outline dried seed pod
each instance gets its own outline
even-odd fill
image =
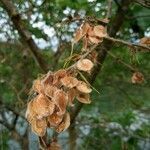
[[[68,100],[69,106],[73,106],[73,102],[75,98],[77,93],[76,89],[73,88],[71,89],[67,92],[68,96]]]
[[[45,96],[41,94],[39,94],[33,101],[33,106],[32,108],[35,113],[36,113],[36,117],[39,119],[44,118],[42,117],[47,117],[47,116],[52,114],[54,112],[55,104],[51,101]]]
[[[53,86],[52,86],[48,84],[49,85],[45,85],[44,91],[46,95],[47,96],[51,98],[55,97],[54,96],[55,91],[59,90],[58,89],[57,87]]]
[[[89,38],[85,37],[83,39],[83,46],[82,51],[86,51],[88,46],[88,39]]]
[[[90,27],[88,30],[87,35],[91,37],[91,36],[95,36],[95,34],[93,28],[94,27]]]
[[[43,93],[43,87],[41,83],[41,80],[39,79],[35,80],[34,80],[32,88],[35,92],[39,93]]]
[[[97,44],[103,41],[103,40],[98,38],[98,37],[93,36],[89,36],[89,41],[92,43]]]
[[[98,26],[94,26],[93,32],[94,30],[94,35],[100,38],[102,38],[106,36],[107,35],[106,32],[106,28],[105,27],[101,25],[96,25]]]
[[[66,130],[70,125],[70,114],[68,113],[67,112],[64,116],[63,120],[56,129],[57,132],[59,133]]]
[[[92,92],[92,90],[85,82],[81,81],[80,81],[76,87],[78,91],[82,92],[83,93],[88,93]]]
[[[43,86],[48,85],[46,84],[50,84],[50,86],[53,82],[54,78],[54,76],[52,72],[48,72],[46,76],[42,81]]]
[[[57,90],[56,92],[55,90],[54,96],[52,100],[53,100],[55,104],[58,108],[57,114],[59,115],[63,115],[65,113],[67,104],[68,102],[68,97],[65,92],[61,90]]]
[[[58,71],[54,73],[54,76],[53,85],[57,86],[61,86],[61,84],[60,80],[66,76],[67,75],[66,70],[62,69],[60,70],[58,70]]]
[[[76,30],[78,31],[76,31],[74,39],[73,38],[74,43],[77,43],[83,36],[82,29],[80,28],[78,29]]]
[[[91,103],[90,96],[89,94],[79,92],[77,96],[76,97],[79,102],[86,104],[90,104]]]
[[[27,108],[25,116],[27,119],[30,124],[32,121],[36,116],[36,114],[33,110],[33,100],[32,100],[27,104]]]
[[[147,46],[150,46],[150,37],[144,37],[140,39],[140,44],[143,44]]]
[[[136,84],[136,83],[140,84],[144,82],[144,75],[140,72],[137,72],[133,73],[133,74],[131,79],[132,83]]]
[[[82,29],[82,35],[85,36],[90,28],[89,22],[88,24],[87,22],[83,24]]]
[[[58,126],[61,122],[63,118],[63,115],[60,115],[62,116],[55,114],[57,113],[53,113],[53,114],[47,117],[47,119],[49,123],[50,127],[54,127]]]
[[[77,65],[77,69],[83,71],[87,71],[88,72],[89,70],[90,72],[94,65],[89,59],[83,59],[78,61],[76,67]]]
[[[46,119],[44,118],[39,120],[37,119],[33,120],[31,126],[32,131],[37,134],[37,135],[42,137],[43,136],[45,135],[47,126]]]
[[[68,88],[72,88],[76,86],[78,84],[78,80],[76,78],[69,76],[67,76],[61,79],[61,81],[62,85]]]

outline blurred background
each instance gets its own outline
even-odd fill
[[[81,25],[81,21],[73,18],[83,18],[87,16],[100,19],[106,18],[108,9],[108,5],[111,1],[111,7],[110,22],[108,26],[112,27],[112,21],[118,14],[124,18],[119,29],[116,33],[116,38],[124,40],[128,42],[139,43],[140,39],[144,37],[150,37],[150,4],[148,0],[133,0],[127,10],[124,6],[124,0],[52,0],[0,0],[0,150],[35,150],[39,149],[38,138],[31,130],[25,118],[25,111],[29,97],[29,93],[33,80],[49,70],[57,70],[63,66],[65,59],[69,56],[71,49],[71,42],[75,31]],[[93,86],[99,93],[93,90],[91,95],[92,99],[92,104],[84,106],[76,119],[73,137],[69,136],[68,130],[62,133],[58,137],[58,142],[64,150],[72,150],[76,149],[83,150],[149,150],[150,148],[150,59],[149,52],[140,50],[134,51],[129,47],[117,43],[112,45],[111,50],[108,54],[96,79]],[[144,76],[144,82],[140,84],[133,84],[131,81],[133,71],[128,65],[138,69]],[[80,44],[75,47],[76,50],[80,49]],[[53,132],[49,130],[48,132],[50,136]],[[12,5],[8,5],[10,1]]]

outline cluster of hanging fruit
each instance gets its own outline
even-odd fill
[[[83,103],[88,104],[91,102],[89,94],[92,90],[89,85],[85,82],[77,79],[75,73],[72,73],[66,69],[67,70],[63,69],[61,70],[57,70],[59,71],[53,73],[51,72],[48,73],[43,77],[34,81],[33,85],[32,90],[37,93],[37,96],[31,100],[28,104],[27,110],[26,113],[26,117],[28,121],[31,125],[33,132],[34,132],[39,136],[44,136],[46,132],[47,127],[54,128],[58,133],[63,131],[69,127],[70,123],[70,115],[68,111],[67,113],[67,108],[73,106],[74,101],[75,97],[79,102]],[[79,60],[76,64],[76,69],[84,71],[88,71],[92,69],[93,65],[91,61],[87,59],[82,59],[84,60]]]
[[[81,49],[86,51],[87,48],[89,44],[98,44],[102,42],[104,37],[108,36],[107,35],[107,32],[106,27],[102,26],[103,25],[98,25],[94,26],[89,24],[90,23],[85,22],[85,24],[84,22],[76,32],[75,34],[74,41],[72,42],[76,43],[80,40],[82,39],[83,43],[83,48]]]
[[[84,58],[81,56],[79,60],[75,63],[71,69],[61,69],[55,72],[49,72],[42,77],[35,80],[31,89],[38,94],[29,102],[27,106],[26,117],[31,126],[33,132],[34,132],[39,136],[44,136],[46,132],[47,128],[54,128],[55,131],[59,133],[65,130],[69,127],[70,123],[70,115],[68,111],[67,111],[69,107],[73,107],[75,98],[82,103],[88,104],[91,102],[90,98],[90,94],[92,90],[90,87],[89,83],[77,79],[78,71],[83,71],[89,73],[92,69],[94,65],[90,57]],[[93,44],[97,44],[103,40],[106,35],[106,31],[105,27],[100,25],[98,26],[92,26],[88,23],[83,23],[77,31],[76,31],[73,43],[76,43],[82,39],[83,39],[83,48],[88,50],[88,43]]]

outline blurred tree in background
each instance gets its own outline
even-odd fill
[[[71,50],[71,41],[76,30],[82,23],[86,19],[99,24],[106,22],[108,34],[111,38],[105,39],[95,48],[98,54],[97,61],[94,70],[88,80],[96,90],[92,91],[92,103],[85,106],[79,103],[75,104],[70,128],[66,131],[58,135],[58,142],[64,150],[67,149],[73,150],[77,149],[84,150],[150,150],[150,119],[149,115],[150,111],[150,54],[149,56],[150,48],[150,2],[147,0],[52,0],[0,0],[0,94],[0,149],[3,150],[28,150],[26,149],[34,150],[39,149],[38,138],[31,130],[25,118],[25,114],[27,103],[31,98],[29,95],[33,80],[47,72],[57,70],[63,67],[64,62],[69,55]],[[144,75],[144,82],[140,84],[133,84],[131,80],[133,73],[137,71]],[[78,54],[78,50],[82,46],[79,44],[75,46],[76,51],[74,53]],[[52,135],[52,130],[47,133],[50,138]]]

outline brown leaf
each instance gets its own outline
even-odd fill
[[[58,111],[57,114],[59,115],[63,115],[65,113],[67,104],[68,102],[68,98],[65,92],[61,90],[56,90],[58,91],[55,91],[53,99],[52,99],[57,107],[58,107]]]
[[[105,27],[101,25],[96,25],[98,26],[94,26],[93,32],[94,30],[94,35],[100,38],[102,38],[106,36],[107,35],[106,32],[106,28]]]
[[[48,117],[47,116],[52,114],[54,112],[55,104],[51,101],[45,96],[41,94],[39,94],[33,101],[33,106],[32,108],[33,110],[36,114],[38,119],[40,119],[44,117]]]
[[[76,98],[77,98],[78,101],[85,104],[90,104],[91,103],[90,96],[90,95],[85,93],[81,93],[79,92]]]
[[[36,119],[32,121],[31,128],[33,132],[37,134],[37,135],[42,137],[43,136],[45,135],[47,126],[46,119],[45,118],[38,120]]]
[[[73,102],[75,98],[77,91],[76,93],[76,89],[73,88],[69,90],[67,94],[68,94],[68,98],[69,106],[73,106],[74,105]]]
[[[83,60],[79,60],[77,63],[77,65],[76,65],[78,70],[87,71],[87,72],[91,70],[93,68],[94,64],[88,59],[81,59]]]
[[[70,125],[70,114],[68,113],[67,112],[64,116],[63,120],[60,124],[56,129],[57,132],[59,133],[66,130]]]
[[[47,117],[48,121],[50,125],[50,127],[54,127],[58,126],[61,122],[63,118],[63,115],[60,115],[62,116],[55,114],[57,113],[53,113],[53,114]]]
[[[78,91],[82,92],[83,93],[88,93],[92,92],[92,90],[85,82],[81,81],[80,81],[76,87]]]
[[[69,76],[67,76],[61,79],[61,81],[62,85],[68,88],[72,88],[76,86],[78,84],[78,80],[76,78]]]
[[[137,84],[135,83],[140,84],[144,82],[144,75],[140,72],[137,72],[133,73],[133,74],[131,79],[132,83]]]

